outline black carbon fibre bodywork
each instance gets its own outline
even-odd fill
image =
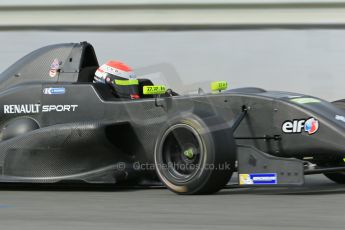
[[[195,117],[201,120],[216,118],[225,122],[209,128],[232,129],[233,120],[246,108],[248,113],[234,132],[238,144],[251,146],[273,156],[302,159],[311,156],[316,163],[339,157],[343,158],[345,154],[345,122],[335,118],[345,116],[345,112],[326,101],[305,95],[285,92],[273,92],[252,88],[237,89],[218,94],[195,95],[154,98],[143,98],[139,100],[123,100],[109,96],[109,89],[92,83],[92,73],[98,65],[92,46],[84,42],[49,46],[33,52],[16,63],[0,75],[0,129],[0,182],[30,182],[45,183],[69,181],[81,181],[91,183],[116,183],[125,181],[134,184],[143,184],[147,181],[158,181],[154,171],[146,168],[155,162],[153,155],[158,137],[169,122],[180,117]],[[304,120],[315,118],[319,123],[318,131],[310,135],[306,132],[284,133],[282,127],[285,121]],[[57,75],[52,78],[49,74],[51,64],[56,59],[60,62]],[[294,98],[311,98],[318,101],[311,103],[295,103]],[[136,168],[139,164],[146,165],[145,170]],[[54,93],[54,89],[64,90]]]

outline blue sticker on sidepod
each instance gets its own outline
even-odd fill
[[[239,177],[239,184],[242,185],[272,185],[277,184],[278,180],[277,179],[277,174],[275,173],[254,173],[252,174],[240,174]]]
[[[43,93],[47,95],[56,95],[65,94],[65,88],[44,88]]]

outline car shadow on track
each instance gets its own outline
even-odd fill
[[[232,180],[232,184],[227,186],[215,195],[317,195],[340,194],[345,194],[345,185],[337,184],[323,177],[309,177],[306,181],[305,185],[301,186],[279,187],[244,187],[236,185],[236,175]],[[46,191],[77,192],[83,191],[92,192],[134,192],[139,190],[162,189],[167,189],[163,186],[158,184],[149,186],[116,186],[112,184],[72,184],[68,183],[50,184],[26,184],[6,183],[2,183],[0,186],[0,191]]]
[[[305,184],[302,186],[278,186],[272,187],[274,186],[260,187],[242,187],[237,184],[237,173],[231,179],[232,184],[227,186],[227,187],[216,194],[221,195],[246,195],[250,194],[255,195],[317,195],[340,194],[345,194],[345,183],[344,185],[333,182],[322,175],[313,175],[305,177]]]
[[[270,187],[264,188],[244,188],[228,187],[225,189],[219,192],[218,195],[242,195],[246,194],[261,195],[317,195],[340,194],[345,194],[345,186],[337,185],[322,185],[318,186],[314,186],[292,187],[284,187],[268,188]]]
[[[78,192],[82,191],[93,192],[128,192],[147,189],[160,189],[165,187],[159,186],[117,186],[105,184],[100,185],[78,184],[21,184],[9,183],[5,183],[0,185],[0,191],[47,191]]]
[[[246,194],[261,195],[317,195],[340,194],[345,194],[345,185],[342,185],[330,182],[329,183],[307,184],[303,186],[283,187],[240,187],[236,185],[228,186],[224,189],[217,194],[219,195],[242,195]]]

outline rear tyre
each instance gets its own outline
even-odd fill
[[[214,193],[223,188],[230,179],[234,169],[234,164],[236,156],[236,145],[230,128],[225,126],[225,122],[215,118],[202,120],[193,116],[180,118],[170,121],[168,125],[164,129],[156,143],[154,156],[157,174],[163,183],[172,191],[178,194],[209,194]]]

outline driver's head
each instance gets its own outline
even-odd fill
[[[106,83],[112,85],[114,89],[116,95],[121,98],[126,98],[137,99],[139,98],[138,85],[138,81],[131,67],[119,61],[115,61],[111,60],[104,64],[98,68],[95,74],[94,81],[96,83]]]

